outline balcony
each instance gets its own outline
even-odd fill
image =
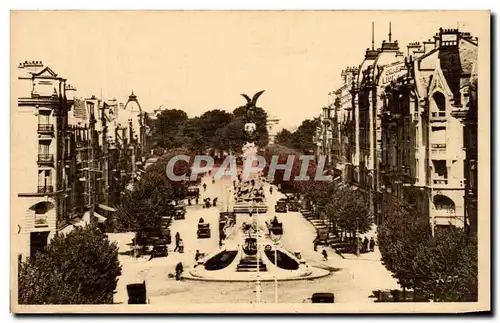
[[[52,165],[54,162],[54,158],[53,154],[39,154],[38,157],[38,164],[43,165]]]
[[[52,135],[54,132],[54,125],[50,124],[38,124],[38,132],[39,134]]]
[[[40,193],[53,193],[54,191],[54,189],[52,185],[46,185],[42,186],[38,186],[37,192]]]
[[[432,123],[432,121],[441,122],[446,121],[447,117],[446,116],[446,112],[444,111],[441,111],[437,112],[431,112],[431,115],[430,119]]]
[[[433,184],[438,185],[448,185],[448,179],[442,178],[433,178]]]
[[[431,144],[431,152],[433,155],[444,154],[446,153],[446,144]]]

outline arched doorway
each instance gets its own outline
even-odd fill
[[[44,228],[48,228],[48,212],[55,208],[54,204],[50,202],[46,201],[35,203],[30,209],[34,214],[34,225],[35,229]],[[48,243],[48,237],[51,231],[31,232],[30,235],[30,257],[34,257],[37,252],[44,250]]]

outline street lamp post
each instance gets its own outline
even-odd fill
[[[261,299],[260,298],[261,291],[260,272],[260,249],[259,228],[259,211],[257,207],[256,212],[257,210],[256,221],[256,232],[257,252],[257,270],[256,291],[256,303],[260,303]],[[255,206],[255,201],[253,202],[254,206]]]
[[[277,259],[277,253],[278,243],[282,236],[282,234],[275,234],[274,230],[273,230],[270,235],[271,239],[274,243],[274,263],[275,267],[274,280],[275,303],[278,303],[278,273],[277,268],[278,270]]]

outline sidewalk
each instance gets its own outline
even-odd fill
[[[374,251],[372,252],[360,253],[359,257],[354,253],[343,253],[338,249],[334,247],[331,248],[335,249],[344,259],[355,260],[362,260],[377,261],[381,261],[381,255],[377,244]],[[367,232],[363,234],[359,234],[358,237],[359,237],[363,240],[365,237],[369,239],[373,237],[377,242],[377,225],[373,224],[371,229]]]

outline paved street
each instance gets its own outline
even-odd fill
[[[239,282],[209,282],[186,280],[180,281],[167,277],[174,272],[174,267],[180,260],[184,265],[186,271],[193,263],[196,250],[207,253],[215,251],[218,247],[218,226],[219,206],[205,209],[200,206],[187,206],[186,220],[175,220],[171,227],[172,238],[178,231],[185,244],[185,252],[181,254],[173,252],[174,244],[170,245],[169,256],[148,261],[149,257],[135,259],[127,255],[119,255],[123,267],[115,296],[115,303],[127,302],[126,284],[146,281],[148,297],[152,304],[183,302],[190,303],[230,303],[253,302],[255,298],[255,283]],[[320,254],[321,248],[314,252],[312,242],[315,236],[314,227],[299,212],[277,213],[278,221],[283,222],[284,233],[281,242],[287,250],[301,252],[303,258],[312,266],[331,269],[332,274],[326,277],[312,280],[288,281],[279,283],[279,301],[289,303],[307,302],[313,292],[335,292],[336,302],[354,302],[358,303],[373,302],[369,297],[372,290],[379,288],[398,288],[397,284],[379,261],[365,258],[355,259],[344,259],[328,248],[329,260],[323,262]],[[212,184],[210,178],[203,178],[208,187],[205,193],[202,188],[200,201],[206,197],[214,198],[218,196],[220,205],[224,208],[226,197],[223,188],[231,184],[230,180],[222,180]],[[212,230],[210,239],[196,239],[197,224],[201,216]],[[130,249],[128,245],[133,237],[132,233],[124,234],[109,234],[110,238],[118,242],[121,252]],[[261,302],[274,302],[274,282],[262,283]],[[273,195],[268,196],[270,214],[265,217],[273,217],[274,203],[284,196],[275,189]],[[266,186],[267,195],[270,191]]]

